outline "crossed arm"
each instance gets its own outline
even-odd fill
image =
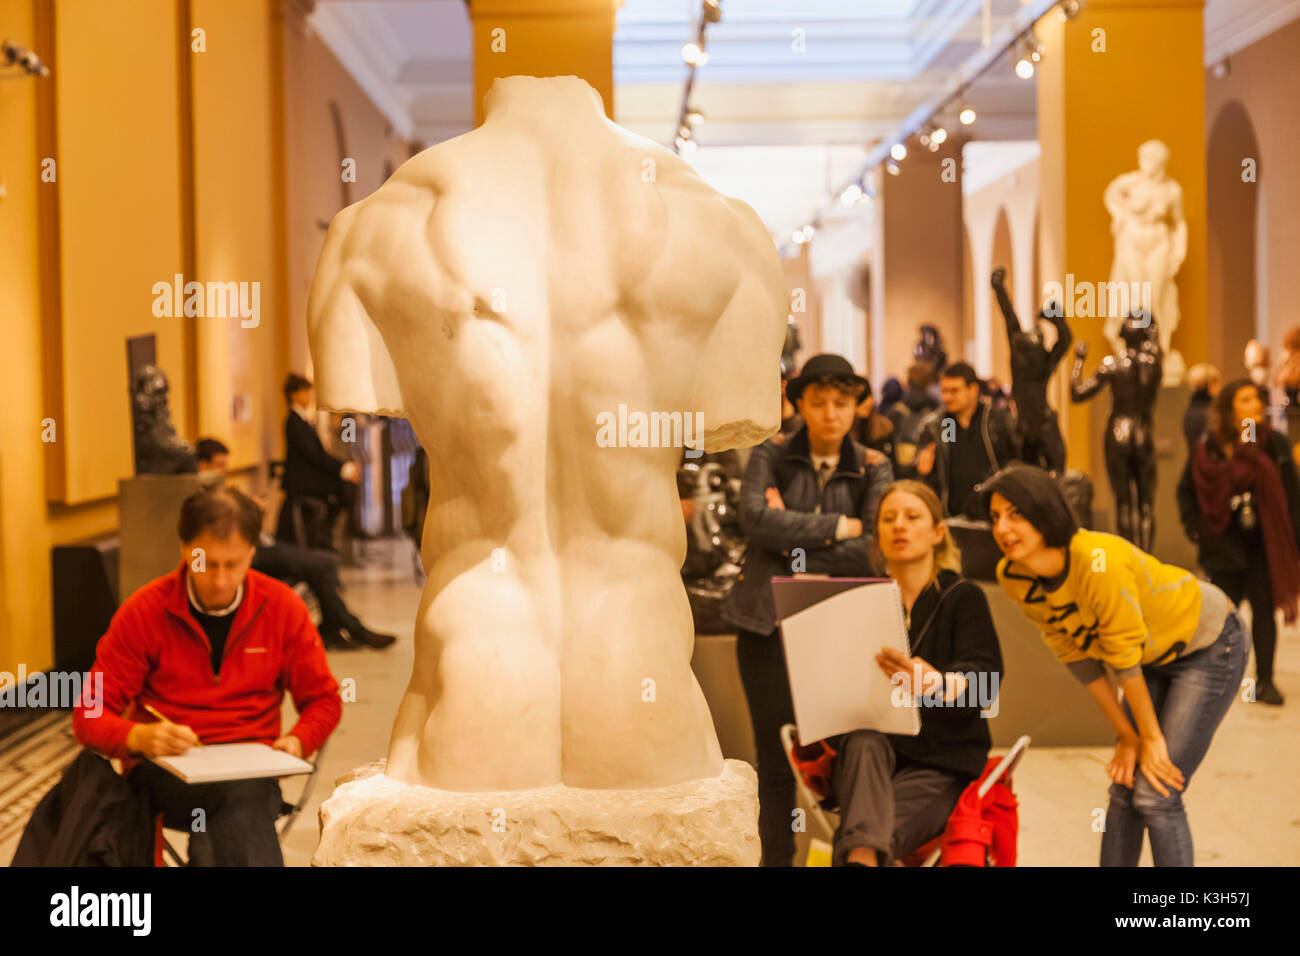
[[[892,479],[892,470],[887,460],[877,454],[867,467],[868,488],[858,514],[846,516],[860,521],[858,532],[841,538],[837,535],[843,515],[835,513],[817,513],[787,509],[777,490],[775,464],[779,449],[767,442],[751,454],[741,493],[740,514],[752,545],[784,556],[798,547],[807,553],[807,571],[842,576],[860,576],[871,572],[870,531],[881,496]]]

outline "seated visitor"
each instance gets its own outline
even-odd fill
[[[333,529],[339,515],[352,507],[356,484],[360,479],[360,468],[356,462],[336,459],[326,451],[315,426],[314,388],[310,380],[291,373],[284,384],[284,394],[290,407],[285,422],[285,460],[283,485],[286,501],[281,510],[276,537],[282,541],[296,541],[299,545],[333,550]],[[319,526],[304,529],[307,540],[298,542],[293,527],[293,509],[298,499],[309,499],[322,503],[324,513]]]
[[[332,649],[353,649],[362,645],[378,648],[390,647],[396,640],[394,636],[371,631],[348,608],[341,595],[337,558],[332,552],[308,549],[291,543],[279,541],[263,531],[259,537],[252,564],[253,569],[289,584],[304,582],[316,597],[321,613],[320,635],[325,646]],[[200,473],[214,472],[224,476],[227,469],[229,449],[218,440],[208,437],[196,442],[196,456]],[[265,499],[257,498],[258,503],[265,508]]]
[[[1137,866],[1147,832],[1155,866],[1193,866],[1193,846],[1182,795],[1239,689],[1248,654],[1243,624],[1222,590],[1176,566],[1164,564],[1118,535],[1080,529],[1057,483],[1041,468],[1016,464],[998,473],[982,490],[996,541],[1005,556],[996,569],[1001,586],[1039,628],[1046,644],[1087,689],[1115,729],[1119,739],[1107,772],[1112,781],[1100,852],[1101,866]]]
[[[828,741],[838,753],[832,765],[831,788],[842,819],[834,838],[833,865],[888,866],[941,835],[962,791],[983,772],[992,740],[980,709],[993,701],[981,700],[970,680],[975,674],[995,696],[1002,674],[1001,651],[986,598],[979,586],[960,577],[960,555],[945,526],[937,495],[921,482],[906,480],[891,483],[880,502],[874,537],[890,577],[898,583],[903,600],[911,657],[889,649],[877,657],[878,664],[891,681],[917,695],[929,694],[943,705],[919,707],[921,730],[915,737],[862,729]]]
[[[738,665],[754,729],[759,783],[759,824],[764,866],[792,866],[795,839],[789,822],[795,805],[795,787],[779,737],[781,726],[794,720],[792,699],[770,584],[772,577],[804,572],[844,577],[869,576],[871,521],[881,494],[893,477],[886,457],[855,442],[850,435],[858,402],[866,382],[841,355],[821,354],[809,359],[798,376],[787,383],[787,397],[796,404],[801,424],[788,438],[778,435],[752,450],[744,478],[739,511],[750,542],[741,575],[722,612],[725,619],[739,629],[737,644]]]
[[[80,744],[112,758],[182,754],[194,745],[255,740],[305,759],[317,750],[338,724],[342,708],[337,682],[330,672],[322,643],[299,596],[279,582],[250,568],[263,515],[255,502],[235,489],[218,486],[198,491],[183,502],[178,526],[180,564],[174,571],[143,586],[122,604],[97,647],[91,682],[102,680],[102,707],[75,709],[72,726]],[[155,812],[163,814],[167,826],[189,832],[190,865],[215,866],[284,865],[275,824],[283,797],[274,777],[190,785],[147,759],[132,766]],[[299,719],[287,733],[282,733],[281,710],[284,691],[291,693]],[[205,828],[192,826],[200,809]],[[167,720],[150,715],[150,706]]]

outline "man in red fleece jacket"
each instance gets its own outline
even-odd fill
[[[234,488],[218,487],[199,490],[182,504],[179,526],[181,564],[176,570],[140,588],[122,604],[100,642],[91,674],[102,675],[102,707],[74,709],[73,728],[81,744],[114,758],[181,754],[197,743],[259,741],[303,758],[311,755],[337,726],[342,710],[337,682],[329,671],[323,644],[301,599],[287,586],[250,568],[262,520],[260,506]],[[282,800],[278,782],[272,778],[190,785],[149,761],[138,761],[129,772],[141,775],[156,811],[164,813],[168,826],[190,831],[191,865],[284,865],[274,824]],[[281,734],[281,703],[287,687],[300,717],[288,734]],[[162,723],[148,714],[147,704],[169,719]]]

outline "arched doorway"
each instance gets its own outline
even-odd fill
[[[1245,345],[1257,332],[1257,221],[1261,168],[1258,144],[1248,113],[1240,102],[1234,101],[1225,104],[1213,121],[1207,154],[1208,332],[1209,355],[1228,380],[1244,373],[1243,353]],[[1284,331],[1280,322],[1271,328],[1263,318],[1263,340],[1276,345]],[[1254,163],[1253,177],[1246,174],[1246,166]]]

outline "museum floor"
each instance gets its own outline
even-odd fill
[[[1278,653],[1278,682],[1291,701],[1281,709],[1235,702],[1186,798],[1200,865],[1294,865],[1300,856],[1300,806],[1295,799],[1300,772],[1293,757],[1300,752],[1300,626],[1281,629]],[[1020,864],[1046,866],[1095,866],[1100,835],[1093,831],[1094,809],[1104,807],[1106,782],[1101,761],[1110,755],[1104,748],[1031,748],[1015,776],[1021,807]],[[329,652],[335,677],[355,679],[357,701],[345,704],[343,722],[330,740],[312,800],[284,841],[287,865],[306,866],[317,843],[316,808],[327,798],[337,777],[384,754],[395,710],[411,669],[412,645],[408,636],[390,650]],[[403,635],[414,615],[419,596],[408,559],[400,559],[391,566],[344,570],[347,601],[370,628]],[[62,726],[50,726],[40,752],[53,761],[67,762],[70,743]],[[0,826],[0,863],[8,863],[17,842],[17,832]],[[0,792],[8,775],[19,772],[0,755]],[[40,771],[29,759],[20,770],[27,776]],[[292,707],[286,700],[286,727],[292,720]],[[297,794],[293,784],[286,784],[286,796]],[[1149,850],[1144,850],[1143,865],[1150,865]]]

